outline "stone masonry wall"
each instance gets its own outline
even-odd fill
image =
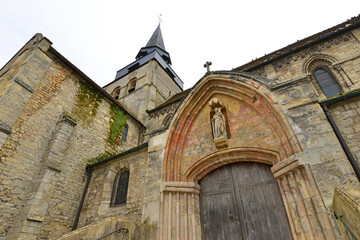
[[[145,185],[145,176],[148,156],[147,151],[147,146],[135,152],[121,157],[98,167],[93,170],[89,186],[82,209],[79,222],[79,228],[99,221],[111,216],[116,216],[131,221],[140,223],[141,220]],[[126,204],[117,206],[110,206],[111,202],[113,187],[117,172],[124,168],[128,169],[130,173]]]
[[[146,110],[151,110],[162,103],[171,96],[181,91],[181,90],[176,84],[154,59],[151,61],[125,76],[110,84],[104,88],[108,93],[112,93],[115,89],[119,87],[121,88],[120,95],[118,100],[132,112],[137,118],[143,122],[146,122],[147,116]],[[136,84],[135,91],[128,93],[128,82],[135,78],[136,78]]]
[[[272,91],[278,100],[280,108],[284,113],[293,129],[301,145],[306,163],[310,165],[327,208],[331,206],[335,187],[341,184],[354,181],[353,171],[325,115],[318,102],[326,98],[312,74],[311,70],[317,66],[327,66],[339,84],[344,93],[360,88],[360,79],[359,75],[360,59],[359,29],[355,29],[309,47],[298,52],[291,54],[251,72],[271,80],[267,83],[274,89]],[[355,103],[348,103],[342,107],[341,104],[331,107],[346,139],[355,155],[359,152],[356,143],[358,142],[356,126],[358,115]],[[332,176],[330,181],[328,176]]]
[[[159,96],[163,96],[167,99],[171,96],[181,91],[179,87],[169,76],[165,71],[160,65],[158,65],[156,61],[152,61],[152,76],[153,74],[152,80],[157,89],[157,95],[159,95],[156,99],[155,106],[161,105],[162,101],[158,101],[162,98]]]
[[[360,148],[359,144],[360,140],[360,98],[358,97],[353,99],[338,103],[329,107],[330,112],[334,119],[341,133],[345,140],[345,141],[357,162],[360,167]]]
[[[317,84],[315,79],[309,75],[309,68],[313,60],[320,60],[319,63],[329,67],[329,69],[336,79],[344,92],[358,88],[360,79],[359,77],[360,51],[360,45],[359,40],[360,38],[359,29],[355,29],[340,35],[332,38],[320,43],[314,45],[299,52],[294,53],[252,71],[252,73],[272,80],[270,84],[275,85],[281,83],[286,83],[293,80],[299,79],[298,81],[306,80],[311,80],[311,84],[315,86],[317,94],[323,98],[325,97]]]
[[[61,61],[39,44],[39,48],[35,47],[27,58],[23,60],[23,64],[12,73],[14,77],[8,81],[9,86],[0,97],[0,112],[8,111],[8,103],[2,101],[5,96],[27,96],[28,100],[23,99],[20,105],[12,105],[13,111],[17,113],[9,125],[11,129],[0,150],[0,211],[2,215],[0,222],[0,238],[13,239],[45,239],[59,236],[71,230],[85,182],[85,167],[89,159],[99,156],[105,152],[120,152],[138,145],[142,127],[129,116],[125,117],[129,126],[128,141],[124,144],[109,144],[108,138],[112,122],[112,115],[110,107],[110,101],[100,94],[98,100],[98,107],[90,106],[91,111],[84,114],[79,111],[79,98],[81,86],[90,86],[87,82],[80,78]],[[61,126],[61,122],[69,118],[70,125]],[[0,118],[4,122],[8,122],[6,117]],[[29,80],[38,81],[35,85]]]
[[[326,206],[327,207],[331,206],[335,187],[344,183],[354,181],[354,176],[353,171],[329,123],[326,118],[325,114],[318,102],[319,98],[313,85],[307,81],[301,81],[275,90],[274,93],[278,98],[279,104],[293,129],[300,144],[303,151],[304,164],[309,164],[314,175]]]

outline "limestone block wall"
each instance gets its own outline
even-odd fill
[[[159,131],[161,131],[168,128],[169,125],[172,117],[181,101],[177,101],[177,102],[161,108],[161,109],[149,113],[148,116],[146,124],[147,126],[147,134],[150,134]]]
[[[120,95],[118,100],[142,121],[145,122],[147,117],[146,110],[151,110],[162,103],[172,95],[181,91],[181,90],[176,84],[154,59],[151,61],[123,77],[115,81],[104,88],[108,93],[112,93],[116,88],[121,87]],[[134,92],[128,93],[128,84],[132,79],[136,79],[136,87]]]
[[[133,71],[127,75],[113,82],[105,87],[104,88],[107,92],[111,93],[115,88],[120,87],[121,90],[120,95],[120,99],[129,93],[127,93],[129,81],[135,78],[138,82],[136,83],[137,88],[146,84],[153,84],[156,86],[160,99],[163,98],[168,99],[170,90],[172,95],[181,91],[180,89],[159,64],[155,60],[151,60],[150,62],[139,68]]]
[[[149,66],[149,64],[147,64],[117,80],[112,82],[111,83],[104,87],[104,90],[111,94],[115,88],[121,87],[119,99],[123,98],[124,96],[128,94],[128,85],[129,81],[135,78],[136,78],[137,81],[135,90],[149,82],[149,80],[147,77],[147,73]]]
[[[151,84],[151,80],[152,76],[150,73],[151,65],[152,64],[148,63],[131,73],[112,83],[104,88],[108,93],[112,93],[115,88],[120,87],[121,89],[120,95],[118,100],[132,112],[136,116],[142,121],[144,121],[146,114],[146,109],[150,109],[155,107],[154,99],[155,91],[154,87]],[[136,79],[136,86],[134,91],[128,94],[128,84],[131,79]]]
[[[332,203],[332,199],[335,187],[347,182],[355,181],[354,173],[330,125],[327,120],[325,115],[322,109],[318,103],[312,103],[309,101],[300,98],[298,104],[287,108],[284,112],[293,129],[302,148],[306,160],[306,164],[310,165],[326,206],[330,207]],[[301,90],[301,96],[307,95],[306,90]],[[287,98],[282,102],[286,106],[286,100],[291,101],[291,98]],[[291,87],[289,87],[289,91],[291,91]]]
[[[330,112],[334,119],[340,131],[352,153],[358,164],[360,167],[360,148],[359,144],[360,140],[360,98],[358,97],[346,101],[342,101],[336,104],[329,107]]]
[[[1,141],[0,158],[0,211],[3,215],[0,219],[0,238],[13,239],[46,239],[59,236],[71,230],[85,182],[85,167],[88,160],[108,152],[120,152],[138,145],[143,127],[136,121],[124,112],[129,129],[128,140],[125,145],[121,142],[109,143],[109,135],[113,120],[113,111],[110,106],[115,104],[86,80],[79,76],[69,62],[57,57],[54,51],[49,48],[51,42],[43,37],[29,49],[27,55],[11,61],[12,65],[4,68],[8,70],[1,77],[2,82],[5,78],[7,83],[0,96],[0,110],[1,130],[7,130],[0,135]]]
[[[32,95],[41,78],[44,74],[50,63],[50,59],[41,51],[34,51],[35,47],[34,44],[38,43],[38,47],[42,47],[46,50],[49,44],[49,41],[45,39],[39,40],[43,37],[39,34],[37,34],[0,70],[0,104],[1,108],[0,115],[0,147],[3,145],[11,132],[14,124],[19,115]]]
[[[282,58],[251,72],[270,79],[267,83],[277,100],[280,108],[287,118],[295,133],[307,158],[307,162],[310,164],[321,193],[327,207],[331,206],[333,193],[336,186],[353,181],[353,171],[325,115],[318,102],[326,98],[316,81],[312,75],[312,70],[318,66],[327,66],[345,93],[360,88],[360,78],[359,29],[355,29],[334,37]],[[358,150],[356,145],[357,135],[355,128],[357,122],[358,114],[355,103],[346,103],[345,105],[339,104],[330,109],[341,126],[341,129],[355,156]],[[333,176],[330,182],[328,176]]]
[[[79,224],[78,227],[80,228],[86,225],[91,224],[111,216],[116,216],[129,221],[140,223],[142,214],[143,201],[144,197],[145,179],[147,168],[147,163],[148,155],[146,146],[136,152],[125,155],[97,167],[93,169],[90,182],[80,216]],[[126,205],[111,206],[111,199],[116,175],[123,167],[130,171]]]
[[[156,133],[151,134],[149,140],[148,153],[147,172],[146,170],[145,180],[144,199],[141,223],[152,224],[159,225],[159,220],[160,203],[161,199],[160,196],[163,173],[163,164],[166,144],[168,136],[168,130],[163,130]]]
[[[155,102],[155,106],[157,106],[162,103],[161,98],[160,96],[164,96],[167,99],[172,95],[176,94],[174,93],[179,93],[181,90],[174,81],[169,76],[160,65],[157,64],[156,61],[152,61],[153,69],[153,83],[156,87],[157,91],[157,101]]]
[[[342,234],[343,239],[349,240],[354,239],[354,235],[358,238],[360,237],[360,225],[358,224],[360,221],[360,194],[359,189],[360,185],[358,183],[354,184],[350,184],[337,187],[335,191],[334,197],[333,212],[338,215],[336,221],[339,228]],[[350,231],[344,225],[346,224]],[[351,236],[350,230],[352,232],[353,236]]]
[[[291,54],[271,63],[251,71],[253,73],[272,80],[273,84],[283,83],[294,79],[303,78],[309,73],[308,70],[309,64],[315,59],[320,59],[325,60],[323,63],[328,66],[334,76],[340,84],[344,91],[351,89],[355,89],[358,85],[360,80],[358,76],[359,74],[359,70],[360,56],[359,29],[355,29],[314,45],[301,51]],[[321,90],[317,87],[320,91],[319,94],[322,94]],[[312,84],[316,85],[316,81]]]

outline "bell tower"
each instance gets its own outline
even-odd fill
[[[159,24],[144,48],[143,46],[136,56],[136,60],[120,70],[116,72],[115,80],[105,86],[104,89],[127,108],[141,121],[145,124],[147,115],[146,110],[150,110],[158,106],[165,101],[171,96],[182,91],[183,89],[183,83],[171,67],[171,61],[170,54],[166,51],[161,31],[160,25]]]

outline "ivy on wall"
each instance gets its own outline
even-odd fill
[[[92,87],[80,81],[79,84],[79,89],[77,95],[77,101],[76,106],[73,112],[77,119],[83,126],[84,127],[89,126],[93,121],[97,113],[98,108],[102,99],[100,92],[96,90]]]
[[[109,136],[108,141],[111,145],[120,145],[121,143],[121,137],[124,127],[126,124],[126,116],[123,111],[118,108],[117,106],[113,105],[110,106],[110,107],[112,119],[111,120],[110,132]]]
[[[111,157],[119,153],[119,152],[116,151],[116,147],[122,144],[121,139],[121,138],[124,127],[126,124],[126,114],[115,105],[113,104],[111,105],[110,106],[110,111],[111,117],[110,121],[111,123],[110,128],[110,132],[108,138],[108,146],[111,148],[108,151],[88,160],[87,163],[89,164],[93,164],[101,161]]]

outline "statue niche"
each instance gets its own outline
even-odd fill
[[[211,106],[210,117],[212,132],[212,134],[214,142],[217,148],[223,148],[228,146],[227,141],[227,140],[230,136],[230,134],[228,122],[226,118],[226,109],[223,105],[223,104],[219,99],[215,98],[214,98],[209,101],[210,108]]]

